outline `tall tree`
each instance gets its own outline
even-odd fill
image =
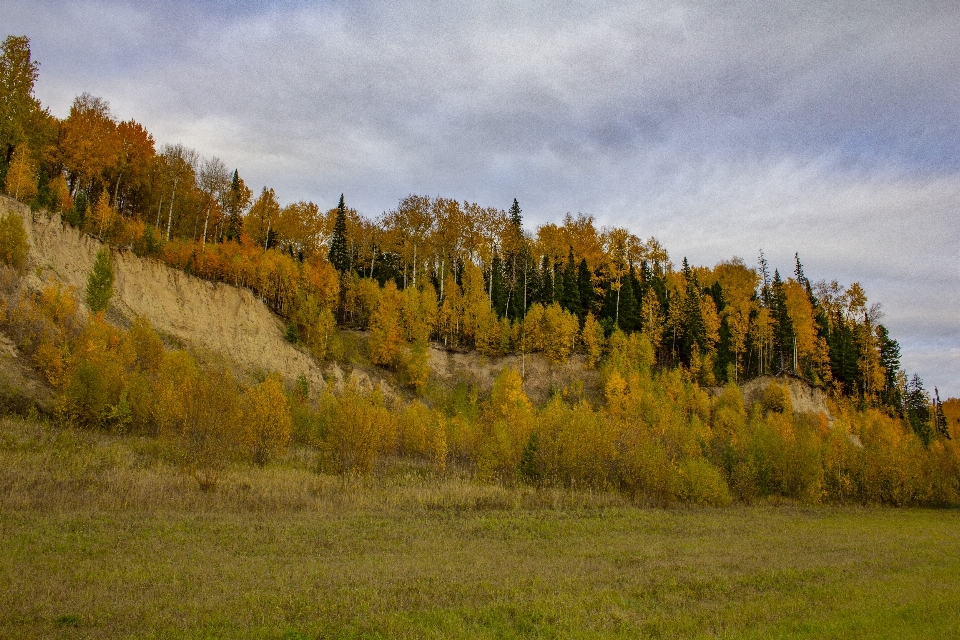
[[[243,217],[251,199],[251,191],[240,177],[235,169],[226,201],[226,210],[227,218],[225,235],[228,240],[239,240],[243,225]]]
[[[330,242],[330,246],[328,257],[331,263],[338,272],[344,273],[350,269],[350,258],[347,251],[346,236],[346,212],[343,194],[341,194],[337,209],[334,227]]]
[[[40,111],[40,104],[33,96],[34,85],[38,76],[39,63],[31,60],[29,40],[26,36],[10,36],[5,37],[0,55],[0,170],[5,170],[12,158],[16,146],[21,143],[27,141],[30,127],[30,122]]]
[[[566,266],[563,272],[563,296],[561,299],[561,307],[579,317],[582,313],[581,294],[578,284],[578,278],[577,267],[572,246],[569,249],[569,253]]]
[[[916,372],[907,384],[904,402],[905,414],[909,424],[915,432],[925,444],[929,444],[934,434],[930,424],[930,401],[929,394],[924,390],[922,381]]]
[[[881,401],[886,405],[897,408],[901,406],[900,390],[897,379],[900,368],[900,348],[898,342],[889,336],[889,332],[883,324],[877,326],[876,333],[879,351],[880,363],[884,370],[884,388],[881,394]]]
[[[592,276],[586,259],[582,258],[577,270],[577,287],[580,299],[580,311],[578,315],[581,325],[585,320],[587,314],[592,312],[594,305],[595,294],[592,281]]]

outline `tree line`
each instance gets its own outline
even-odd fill
[[[681,368],[702,385],[711,386],[784,371],[797,375],[834,394],[902,416],[927,441],[947,431],[939,427],[937,405],[916,375],[910,380],[900,368],[899,346],[883,325],[879,305],[870,303],[861,285],[808,280],[798,255],[790,275],[772,269],[761,251],[755,265],[736,257],[712,267],[676,264],[655,237],[644,240],[623,227],[598,227],[592,215],[566,215],[558,222],[527,229],[517,200],[507,210],[442,197],[406,196],[393,209],[371,219],[346,205],[343,196],[332,209],[304,201],[282,205],[270,187],[255,193],[217,157],[207,158],[182,145],[158,145],[140,123],[115,119],[106,100],[84,93],[76,98],[65,120],[52,116],[32,95],[39,67],[31,58],[28,38],[8,36],[0,53],[0,175],[7,193],[37,208],[59,213],[64,220],[116,246],[158,258],[198,276],[249,288],[288,322],[288,338],[325,357],[337,327],[371,330],[373,362],[405,372],[413,387],[424,387],[428,343],[489,354],[541,352],[558,361],[580,351],[589,366],[596,366],[616,333],[643,335],[652,347],[655,365],[664,369]]]

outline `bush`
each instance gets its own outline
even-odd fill
[[[708,506],[726,506],[732,503],[732,497],[728,486],[718,469],[705,460],[701,459],[686,459],[681,462],[676,470],[675,495],[680,502]]]
[[[263,466],[289,444],[291,432],[291,418],[288,409],[282,381],[278,376],[270,376],[263,382],[247,391],[243,398],[241,440],[244,448],[251,456],[255,464]]]
[[[0,217],[0,261],[21,273],[26,269],[29,247],[28,239],[22,218],[14,212],[9,212],[4,216]]]
[[[332,463],[336,472],[347,475],[357,474],[362,475],[371,471],[379,456],[391,450],[396,439],[396,428],[393,418],[384,405],[382,397],[377,392],[367,395],[354,388],[349,388],[337,397],[329,393],[324,395],[320,409],[327,417],[326,429],[322,435],[321,448]]]

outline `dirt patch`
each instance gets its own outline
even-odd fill
[[[825,414],[832,425],[833,419],[828,406],[826,393],[798,376],[782,374],[776,376],[762,376],[751,380],[742,385],[741,390],[746,405],[750,406],[761,401],[764,390],[772,383],[786,386],[789,391],[793,411],[801,413]]]
[[[523,374],[525,392],[534,404],[541,405],[547,402],[553,394],[566,391],[574,396],[583,396],[595,403],[599,397],[599,373],[595,370],[584,369],[584,357],[574,355],[564,364],[552,362],[539,353],[522,355],[513,354],[501,357],[488,357],[472,352],[449,351],[432,345],[430,353],[430,364],[434,378],[445,384],[454,385],[461,382],[477,386],[481,393],[489,393],[496,377],[504,368],[514,367]]]
[[[0,414],[15,414],[23,416],[29,415],[32,409],[41,414],[53,415],[53,391],[49,385],[38,376],[27,360],[23,358],[7,335],[0,333]]]

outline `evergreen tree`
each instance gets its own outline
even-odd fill
[[[336,214],[333,234],[331,239],[328,257],[330,262],[338,272],[344,273],[350,269],[350,259],[347,251],[346,238],[346,214],[343,194],[341,194]]]
[[[935,387],[933,403],[933,415],[934,431],[937,436],[947,439],[951,439],[946,417],[939,396],[938,389]]]
[[[94,264],[88,279],[86,294],[86,302],[91,311],[95,313],[105,311],[109,306],[109,302],[113,293],[114,276],[110,250],[104,247],[97,252]]]
[[[561,307],[579,317],[582,313],[581,297],[578,283],[577,268],[574,257],[572,246],[570,249],[567,263],[563,273],[563,295],[561,301]]]
[[[802,265],[799,260],[798,253],[795,253],[795,275],[797,282],[803,286],[806,291],[808,296],[813,300],[813,297],[811,285],[809,281],[805,276]]]
[[[898,342],[890,337],[888,331],[885,326],[879,324],[876,330],[881,366],[885,369],[884,378],[885,382],[881,397],[883,403],[891,407],[900,408],[902,401],[899,388],[896,378],[900,368],[900,348]]]
[[[538,294],[535,300],[545,307],[550,305],[555,301],[554,280],[554,272],[547,256],[542,257],[542,263],[540,271],[540,284]]]
[[[512,224],[516,230],[522,230],[522,221],[521,210],[518,203],[517,199],[515,198],[511,207],[509,211],[510,218]]]
[[[595,298],[595,294],[592,282],[592,277],[586,260],[582,259],[579,265],[577,275],[577,287],[580,298],[580,311],[579,318],[582,326],[587,314],[593,311]]]
[[[793,326],[786,305],[786,296],[782,280],[777,269],[775,270],[771,290],[771,315],[774,321],[774,351],[779,359],[778,363],[780,370],[792,369],[793,360],[794,338]]]
[[[911,427],[925,445],[929,444],[933,436],[933,432],[930,423],[930,399],[923,387],[922,381],[916,372],[906,387],[904,412]]]
[[[231,185],[226,197],[227,223],[227,227],[225,235],[228,240],[239,240],[242,231],[243,223],[243,212],[249,204],[251,196],[250,190],[239,176],[236,169],[231,180]]]
[[[619,294],[620,299],[619,304],[619,315],[617,321],[619,327],[625,332],[635,331],[640,329],[640,306],[635,296],[636,288],[636,279],[634,275],[634,270],[631,264],[627,275],[623,280]]]
[[[700,305],[700,297],[699,288],[685,256],[683,260],[683,273],[685,277],[686,287],[681,301],[682,309],[682,326],[678,328],[678,338],[680,338],[681,358],[684,362],[689,363],[695,345],[701,354],[705,352],[706,336]]]

